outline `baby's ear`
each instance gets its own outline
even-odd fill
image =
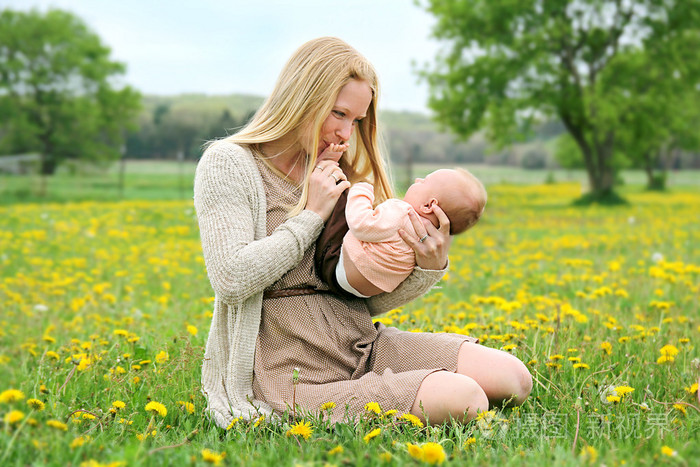
[[[425,213],[432,213],[433,211],[433,207],[437,205],[438,205],[438,200],[435,198],[431,198],[430,200],[421,207],[422,212]]]

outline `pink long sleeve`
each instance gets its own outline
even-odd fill
[[[352,186],[349,191],[345,214],[349,229],[358,240],[368,242],[377,243],[395,239],[399,228],[406,228],[407,214],[411,207],[408,203],[397,199],[390,199],[373,209],[374,196],[373,187],[369,183],[361,182]]]

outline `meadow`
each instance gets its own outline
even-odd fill
[[[428,295],[377,319],[405,330],[463,333],[479,337],[483,345],[509,351],[527,363],[535,382],[531,396],[520,408],[495,408],[469,423],[425,427],[411,418],[371,404],[355,424],[329,425],[326,411],[343,409],[331,401],[315,415],[297,419],[239,421],[222,431],[202,414],[205,403],[199,384],[201,361],[211,315],[213,294],[206,276],[191,199],[158,201],[131,199],[116,201],[65,194],[54,202],[4,202],[0,209],[0,465],[409,465],[545,465],[695,465],[700,454],[700,409],[698,405],[700,314],[700,188],[691,184],[662,193],[647,193],[637,187],[626,187],[627,206],[576,208],[570,204],[581,192],[580,181],[542,185],[502,184],[496,176],[490,183],[488,212],[476,229],[454,239],[449,273]]]

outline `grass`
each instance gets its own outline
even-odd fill
[[[692,465],[699,455],[700,410],[697,402],[700,270],[700,188],[685,188],[662,194],[628,189],[629,206],[576,208],[570,202],[581,194],[578,182],[549,185],[490,185],[488,213],[475,229],[454,239],[449,275],[427,296],[378,318],[386,324],[409,330],[464,333],[480,337],[483,345],[510,351],[526,363],[536,381],[530,398],[519,409],[494,409],[477,422],[423,428],[384,412],[367,412],[354,424],[329,425],[322,413],[302,419],[311,425],[310,437],[288,434],[294,423],[242,422],[221,431],[202,415],[205,401],[199,390],[201,364],[212,307],[212,296],[202,259],[192,201],[65,201],[58,203],[19,203],[0,206],[0,420],[0,465],[204,465],[217,462],[221,465],[416,465],[445,457],[444,465],[598,464],[615,465]],[[148,412],[149,402],[160,402],[168,413]]]

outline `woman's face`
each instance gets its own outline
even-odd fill
[[[370,86],[365,80],[352,80],[341,88],[331,112],[327,117],[321,127],[319,144],[316,155],[320,155],[330,144],[340,144],[348,142],[356,126],[360,120],[366,117],[372,98],[372,91]],[[341,153],[331,153],[333,159],[337,161],[340,157]],[[311,140],[308,145],[312,144]]]

